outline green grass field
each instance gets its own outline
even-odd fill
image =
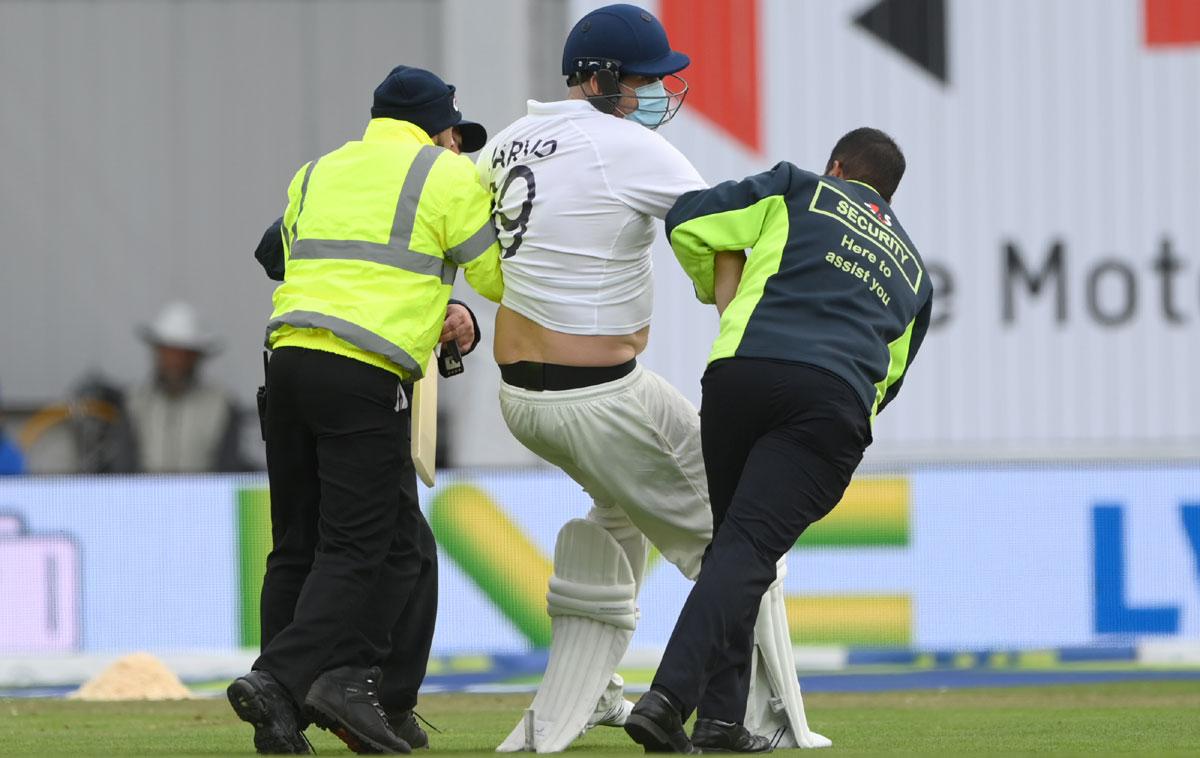
[[[917,753],[1138,752],[1159,755],[1195,755],[1200,753],[1200,682],[1130,683],[959,691],[852,694],[815,694],[806,698],[810,722],[833,741],[838,755]],[[10,700],[0,700],[0,755],[232,755],[253,753],[250,727],[236,720],[224,699],[158,703],[86,703],[62,700]],[[423,699],[421,712],[444,732],[432,735],[434,752],[455,755],[489,755],[529,701],[528,695],[432,695]],[[571,752],[597,755],[641,752],[620,729],[596,729],[577,742]],[[314,727],[307,732],[319,755],[350,754],[339,741]]]

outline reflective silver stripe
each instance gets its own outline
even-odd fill
[[[354,240],[328,240],[307,238],[292,242],[291,258],[312,260],[329,259],[367,261],[415,273],[438,277],[447,283],[446,262],[441,258],[411,250],[411,241],[421,194],[433,166],[443,150],[429,144],[419,149],[410,166],[399,194],[389,242],[385,244]],[[301,207],[314,161],[305,176],[302,186],[300,203]],[[454,275],[450,273],[449,282],[453,283]],[[464,244],[472,242],[478,233]],[[293,239],[295,239],[295,227],[293,223]]]
[[[294,243],[290,257],[294,260],[299,259],[318,260],[322,259],[359,260],[385,265],[415,273],[433,276],[442,276],[445,260],[434,256],[381,244],[362,241],[329,240],[307,238]]]
[[[442,154],[442,149],[431,145],[425,145],[420,148],[408,170],[398,199],[390,241],[390,245],[397,248],[410,248],[420,197],[430,172],[436,160]]]
[[[291,227],[291,240],[294,242],[297,236],[297,226],[300,215],[302,211],[309,181],[311,175],[315,166],[320,159],[318,158],[310,162],[302,180],[302,185],[300,191],[300,197],[298,203],[296,216]]]
[[[457,265],[450,261],[444,261],[444,263],[441,274],[441,282],[446,285],[453,285],[458,269]]]
[[[490,217],[480,229],[463,242],[447,251],[446,256],[460,265],[465,265],[482,254],[497,242],[497,234]]]
[[[269,347],[271,334],[283,325],[299,328],[319,328],[326,329],[343,340],[364,350],[381,355],[405,371],[416,380],[423,376],[423,370],[409,354],[397,345],[364,328],[343,319],[316,312],[296,310],[287,312],[269,321],[267,327],[267,343]]]

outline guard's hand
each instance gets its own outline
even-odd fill
[[[451,303],[447,309],[447,314],[439,342],[443,343],[452,340],[456,342],[460,350],[464,353],[469,350],[475,340],[474,324],[470,314],[466,307],[456,303]]]

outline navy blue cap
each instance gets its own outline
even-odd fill
[[[583,16],[568,35],[563,52],[562,73],[567,76],[579,71],[597,68],[615,68],[621,73],[657,77],[675,73],[690,65],[689,56],[671,49],[664,26],[650,13],[639,7],[628,4],[615,4],[599,8]]]
[[[487,140],[487,133],[483,126],[475,122],[464,120],[457,106],[454,86],[447,84],[430,71],[401,65],[394,68],[375,90],[371,115],[375,118],[392,118],[410,122],[424,129],[431,137],[453,126],[460,127],[462,152],[474,152],[482,148]]]

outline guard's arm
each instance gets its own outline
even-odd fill
[[[714,264],[714,290],[715,304],[719,314],[723,313],[735,296],[740,282],[746,259],[744,251],[723,251],[715,253]]]
[[[283,216],[269,226],[255,250],[254,255],[270,279],[277,281],[283,281],[285,277],[286,263],[296,229],[296,222],[299,211],[299,200],[302,183],[308,164],[304,164],[293,177],[288,189],[288,204]]]
[[[489,300],[499,302],[503,294],[503,279],[500,266],[500,249],[491,213],[492,196],[481,186],[473,164],[465,157],[449,155],[442,158],[434,165],[447,172],[445,178],[454,189],[446,204],[443,219],[442,240],[446,258],[463,269],[470,286]]]
[[[268,227],[261,240],[254,252],[254,256],[262,266],[268,277],[275,281],[284,281],[285,265],[284,246],[282,232],[282,217]]]
[[[702,303],[716,303],[715,253],[723,251],[742,251],[753,248],[759,241],[767,215],[779,212],[786,213],[785,195],[790,181],[790,167],[782,162],[772,169],[739,182],[727,181],[706,190],[687,193],[681,196],[666,217],[666,226],[670,243],[680,264],[694,284],[697,297]]]
[[[285,263],[290,254],[290,250],[295,241],[298,234],[298,218],[300,211],[301,192],[303,185],[303,180],[310,163],[306,163],[296,172],[288,188],[288,203],[281,220],[281,229]]]
[[[926,336],[931,318],[932,298],[931,296],[918,313],[913,322],[907,350],[906,359],[902,365],[902,371],[895,381],[889,384],[876,410],[876,414],[884,409],[896,396]]]

